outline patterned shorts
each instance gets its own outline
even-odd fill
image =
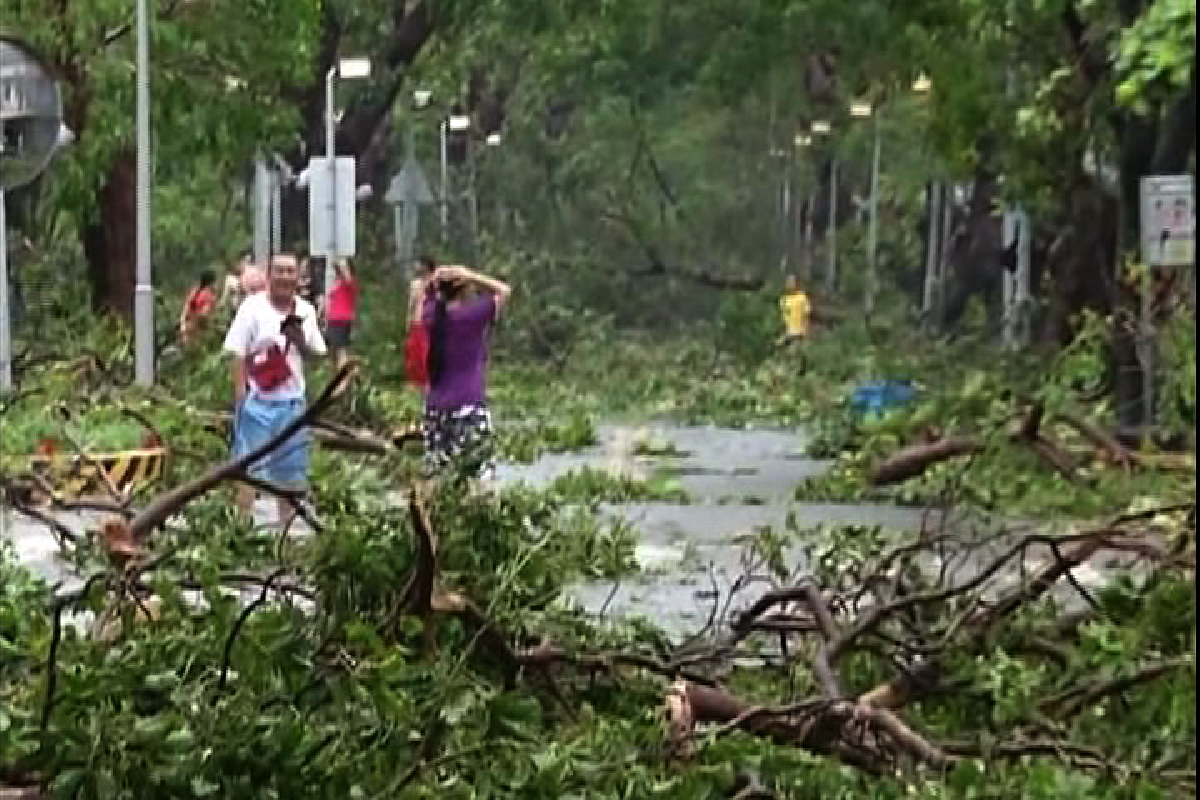
[[[433,475],[454,464],[466,474],[474,477],[491,478],[494,472],[492,448],[492,423],[490,411],[485,404],[472,404],[449,410],[427,408],[423,420],[422,430],[425,449],[425,465],[427,474]]]

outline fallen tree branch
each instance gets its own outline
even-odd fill
[[[959,437],[946,437],[933,442],[916,444],[902,449],[886,459],[871,470],[868,475],[870,485],[878,487],[902,482],[917,476],[936,464],[950,459],[978,453],[983,450],[983,444],[978,439]]]
[[[1149,664],[1131,674],[1091,683],[1071,689],[1047,700],[1040,704],[1041,712],[1052,719],[1061,721],[1077,714],[1089,707],[1110,696],[1122,693],[1139,685],[1153,681],[1176,670],[1184,668],[1195,668],[1194,658],[1184,657]]]

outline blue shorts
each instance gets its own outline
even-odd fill
[[[234,415],[233,457],[238,458],[265,444],[305,411],[305,402],[303,398],[280,400],[265,399],[253,392],[249,392],[241,406]],[[309,454],[311,433],[306,426],[290,437],[276,449],[248,467],[249,474],[256,479],[293,490],[302,490],[307,487]]]

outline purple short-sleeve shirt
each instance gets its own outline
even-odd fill
[[[429,408],[441,410],[453,410],[464,406],[486,403],[486,380],[489,328],[496,315],[496,302],[492,295],[486,294],[455,303],[450,303],[447,308],[446,340],[442,375],[437,383],[430,386],[426,401]],[[426,325],[432,325],[435,303],[434,299],[427,299],[424,304],[422,317]]]

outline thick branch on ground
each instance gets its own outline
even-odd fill
[[[417,554],[412,573],[399,596],[399,601],[388,626],[393,626],[405,615],[415,616],[423,621],[426,645],[430,649],[434,643],[436,615],[443,614],[455,617],[472,633],[471,650],[477,644],[480,653],[490,665],[500,668],[506,686],[514,685],[520,667],[520,663],[507,638],[469,598],[457,592],[447,590],[439,585],[436,551],[436,535],[419,491],[415,488],[410,497],[409,509],[417,541]]]
[[[937,768],[947,767],[955,761],[888,711],[843,701],[811,700],[776,708],[753,705],[721,689],[680,682],[671,687],[668,716],[672,738],[680,736],[689,723],[721,723],[718,735],[738,730],[824,755],[830,755],[873,774],[887,774],[900,762],[917,763]],[[675,738],[676,748],[687,749]]]
[[[411,575],[401,597],[404,611],[427,621],[432,611],[432,601],[437,575],[436,539],[423,500],[415,487],[410,494],[409,505],[410,515],[417,541],[417,555]]]
[[[981,452],[984,447],[982,442],[975,438],[947,437],[931,443],[922,443],[903,448],[873,468],[868,475],[868,482],[874,486],[884,486],[902,482],[920,475],[936,464],[947,460]]]

